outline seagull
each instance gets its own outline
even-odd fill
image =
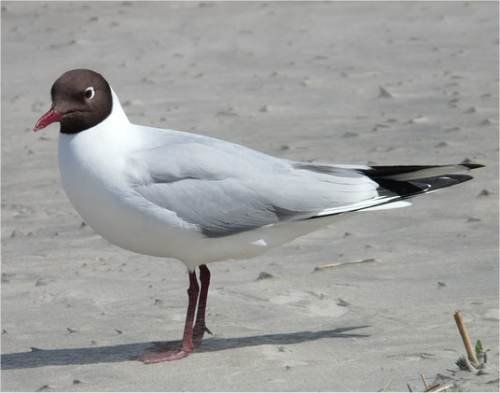
[[[332,224],[336,217],[351,213],[397,208],[410,205],[409,198],[470,180],[471,176],[460,173],[484,166],[468,162],[455,165],[411,165],[389,166],[339,165],[296,161],[274,157],[243,146],[207,136],[134,124],[129,121],[116,94],[101,74],[87,69],[75,69],[66,72],[55,81],[51,89],[52,107],[35,123],[34,132],[56,122],[61,123],[58,145],[59,166],[63,187],[71,203],[87,224],[103,237],[115,245],[137,253],[158,257],[174,258],[186,264],[189,279],[188,302],[182,343],[179,349],[150,351],[137,358],[145,363],[179,360],[191,354],[201,343],[205,333],[210,333],[206,325],[205,316],[210,278],[208,263],[225,260],[250,258],[311,232]],[[199,282],[195,272],[199,267]]]

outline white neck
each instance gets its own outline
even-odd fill
[[[108,122],[113,122],[114,124],[121,123],[127,124],[130,123],[121,105],[118,97],[112,88],[111,87],[112,101],[112,110],[110,114],[101,124]]]

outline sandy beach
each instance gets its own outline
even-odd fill
[[[451,383],[454,391],[498,391],[499,322],[498,179],[499,148],[498,115],[498,2],[345,3],[77,2],[6,2],[2,2],[2,83],[1,152],[2,174],[1,391],[391,391],[424,390],[421,374],[430,382]],[[92,68],[107,77],[132,122],[205,134],[243,144],[266,153],[290,159],[360,164],[448,164],[470,160],[487,166],[474,171],[472,181],[416,199],[410,208],[351,215],[335,224],[254,259],[213,263],[207,325],[213,333],[193,355],[181,361],[147,365],[131,360],[157,341],[175,341],[181,339],[186,303],[187,271],[181,262],[134,254],[109,244],[84,223],[68,201],[61,186],[57,158],[57,125],[35,134],[31,131],[36,119],[50,107],[50,87],[55,79],[71,68]],[[454,362],[466,352],[452,316],[461,309],[473,340],[480,339],[488,352],[488,364],[483,373],[460,371]],[[340,264],[317,271],[324,264]]]

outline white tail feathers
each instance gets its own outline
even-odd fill
[[[384,210],[400,208],[407,207],[412,205],[412,203],[407,201],[400,201],[402,200],[394,202],[380,205],[360,210],[362,212],[367,211],[371,211]]]

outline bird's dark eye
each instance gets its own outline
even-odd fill
[[[89,100],[93,98],[95,95],[95,89],[91,86],[87,88],[86,88],[84,92],[85,98]]]

